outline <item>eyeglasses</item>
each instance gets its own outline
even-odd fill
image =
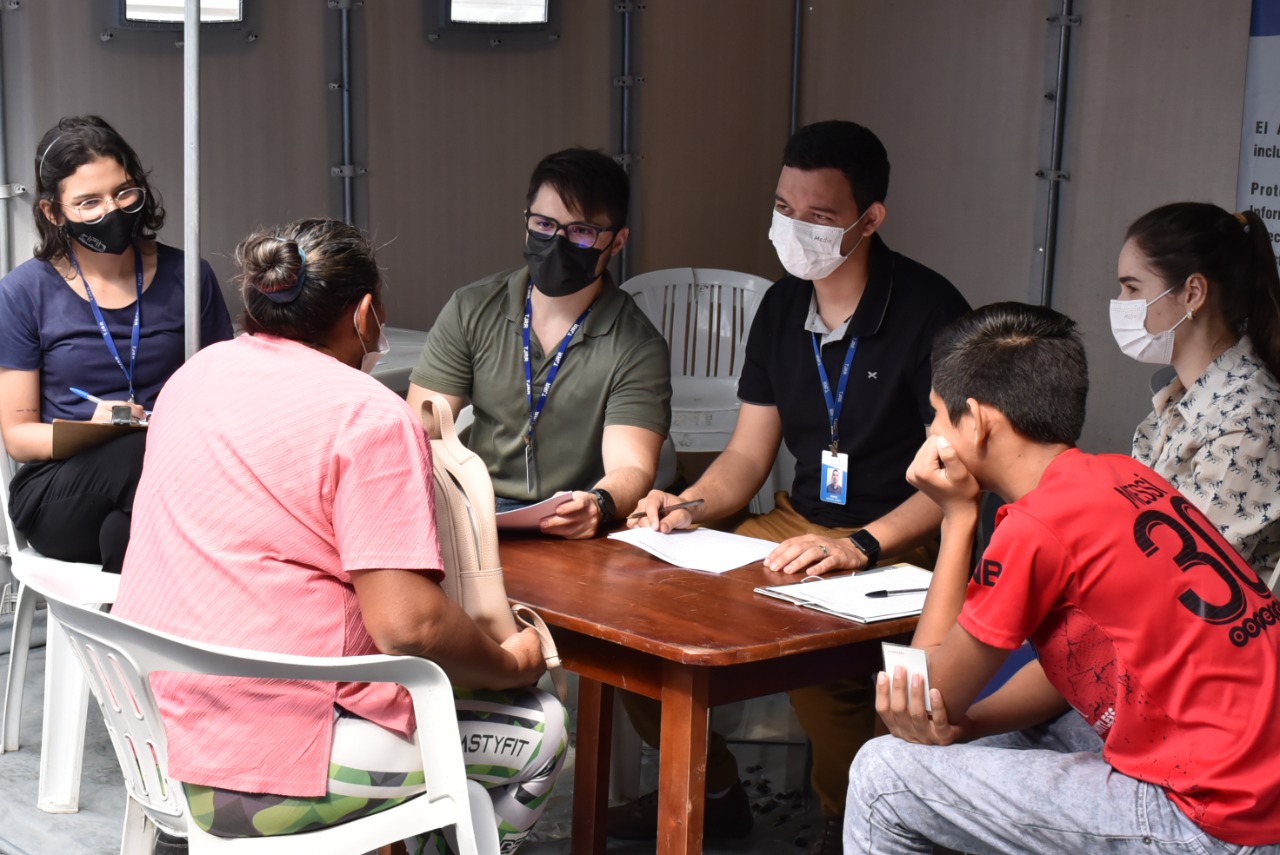
[[[605,227],[583,222],[562,224],[552,218],[525,211],[526,227],[529,235],[540,240],[549,240],[555,237],[558,232],[563,230],[569,242],[578,247],[592,247],[602,233],[617,231],[616,227]]]
[[[131,187],[120,191],[113,197],[94,197],[71,204],[58,203],[61,207],[76,209],[81,223],[94,224],[104,219],[107,214],[116,209],[129,213],[134,213],[140,210],[145,203],[146,193],[143,188]]]

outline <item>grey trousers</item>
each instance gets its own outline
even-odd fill
[[[887,735],[865,744],[851,766],[844,834],[845,855],[860,853],[932,853],[934,844],[977,855],[981,853],[1118,853],[1220,855],[1280,855],[1280,845],[1253,847],[1224,843],[1202,832],[1158,787],[1118,773],[1101,758],[1102,742],[1078,714],[1070,711],[1055,721],[1030,730],[944,747],[917,745]]]

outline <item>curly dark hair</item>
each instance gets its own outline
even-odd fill
[[[40,206],[42,202],[58,203],[62,182],[82,166],[100,158],[109,157],[122,166],[131,182],[145,192],[145,199],[139,218],[139,237],[153,240],[164,222],[165,212],[159,196],[148,184],[148,172],[144,170],[136,153],[112,126],[98,116],[88,115],[63,118],[42,137],[36,148],[34,218],[39,240],[34,253],[37,258],[49,262],[68,256],[70,244],[68,235],[61,225],[51,222]]]

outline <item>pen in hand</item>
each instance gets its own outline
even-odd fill
[[[99,405],[103,404],[107,402],[99,397],[91,394],[77,387],[69,387],[69,390],[74,394],[86,400]],[[144,410],[144,418],[149,419],[152,414],[150,410]]]
[[[909,589],[876,590],[866,593],[865,596],[871,598],[884,598],[895,595],[921,593],[926,593],[929,588],[913,588]]]
[[[96,404],[102,404],[106,402],[104,400],[83,390],[76,387],[70,387],[70,391],[79,397]]]
[[[658,516],[660,520],[673,511],[698,507],[704,504],[704,499],[695,499],[688,501],[682,502],[664,506],[658,510]],[[631,514],[627,519],[638,519],[646,517],[647,513],[642,511]]]

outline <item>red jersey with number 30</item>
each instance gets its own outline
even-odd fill
[[[1051,461],[1035,490],[1002,510],[990,544],[973,572],[959,622],[972,636],[989,645],[1012,650],[1031,637],[1049,680],[1104,738],[1104,757],[1118,772],[1159,786],[1202,829],[1221,840],[1248,846],[1280,842],[1280,602],[1194,506],[1154,471],[1128,457],[1069,451]]]

